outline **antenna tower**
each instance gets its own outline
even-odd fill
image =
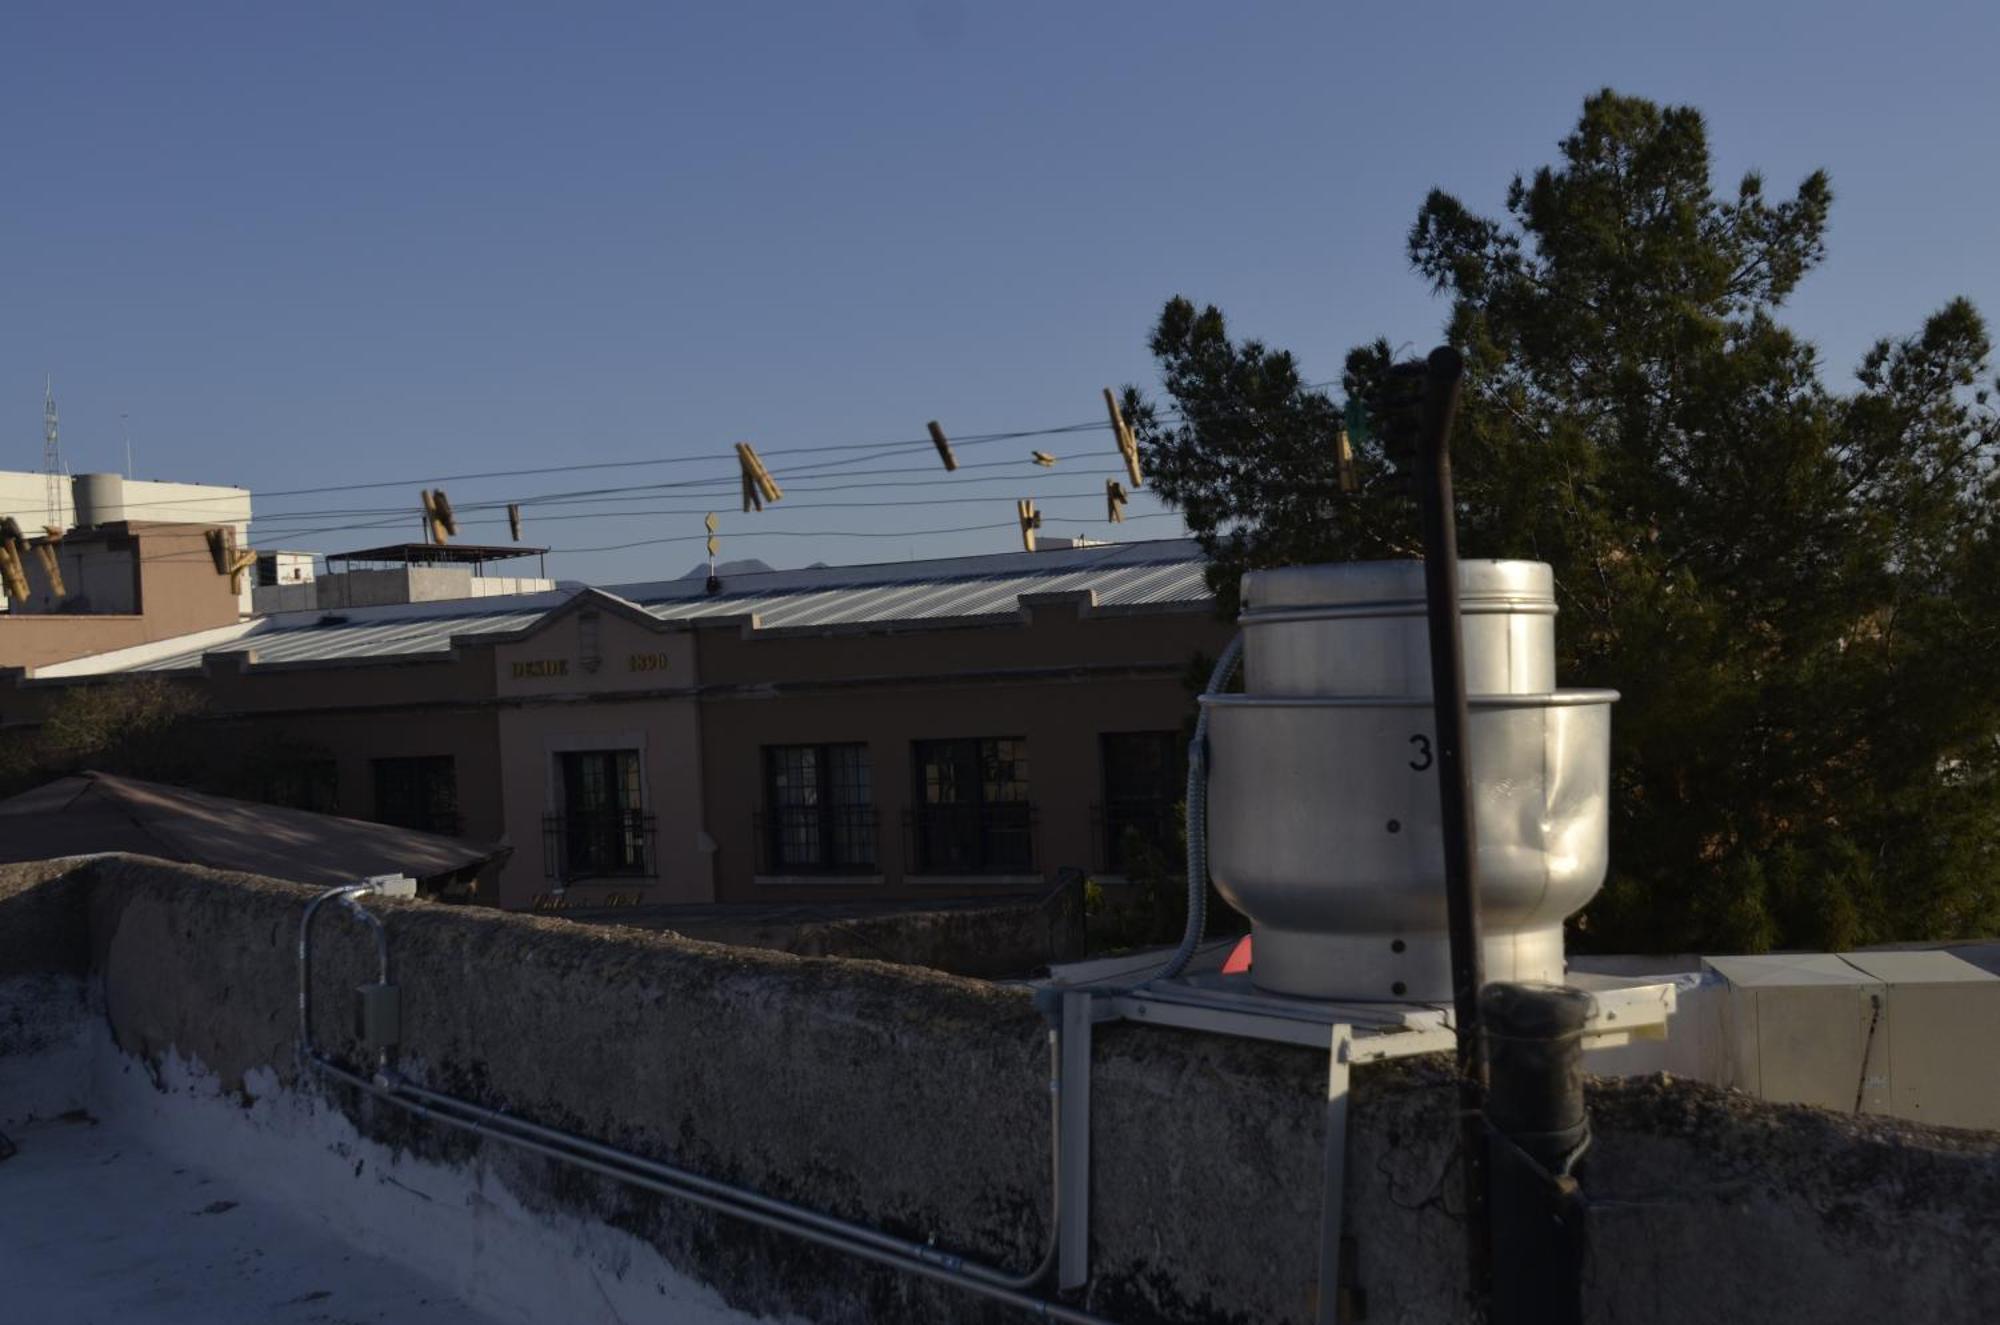
[[[64,484],[59,447],[58,414],[52,391],[52,379],[45,379],[44,443],[44,468],[46,485],[47,527],[58,531],[65,527],[62,513]]]

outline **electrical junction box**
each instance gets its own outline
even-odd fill
[[[380,896],[402,898],[415,898],[417,890],[416,880],[408,875],[397,873],[369,877],[365,882],[374,886],[374,891]]]
[[[372,983],[359,986],[356,991],[356,1035],[364,1047],[372,1051],[392,1050],[397,1046],[400,1036],[400,991],[396,984]]]
[[[1721,983],[1706,1002],[1699,1077],[1773,1101],[1809,1104],[1842,1112],[1890,1115],[1943,1126],[2000,1128],[2000,1030],[2000,978],[1947,952],[1935,950],[1710,957],[1703,964]]]

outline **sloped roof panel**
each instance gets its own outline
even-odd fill
[[[762,629],[808,629],[1009,616],[1019,611],[1022,596],[1091,591],[1101,607],[1196,604],[1210,600],[1199,549],[1189,540],[1166,540],[1042,552],[852,567],[825,567],[729,576],[720,593],[710,595],[702,578],[608,587],[607,591],[670,623],[754,614]],[[209,652],[251,650],[256,666],[436,656],[448,651],[456,637],[526,630],[572,596],[562,591],[517,597],[276,614],[240,626],[37,669],[37,677],[194,669]]]

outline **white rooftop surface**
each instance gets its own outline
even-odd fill
[[[1868,985],[1880,982],[1834,954],[1788,953],[1705,957],[1703,963],[1738,987]]]
[[[356,1251],[309,1218],[259,1198],[253,1184],[216,1177],[153,1154],[136,1130],[89,1120],[36,1122],[10,1133],[20,1152],[0,1166],[0,1278],[9,1320],[55,1325],[232,1325],[271,1322],[426,1322],[430,1325],[487,1325],[498,1320],[458,1302],[445,1286],[414,1271]]]
[[[1204,559],[1192,539],[1132,542],[1065,550],[728,575],[716,595],[707,594],[704,577],[609,586],[602,590],[668,622],[751,616],[762,630],[952,621],[1006,616],[1020,611],[1023,596],[1088,592],[1102,609],[1204,603],[1213,598],[1204,578]],[[38,678],[194,669],[210,652],[253,651],[257,665],[326,662],[445,654],[455,637],[521,631],[567,601],[577,591],[559,590],[518,596],[273,614],[204,632],[37,668]]]
[[[1740,988],[1793,986],[1943,984],[1988,983],[2000,978],[1945,950],[1880,950],[1837,954],[1793,953],[1707,957],[1704,964]]]
[[[0,999],[0,1022],[14,1042],[0,1056],[0,1129],[18,1149],[0,1162],[0,1322],[4,1325],[371,1325],[628,1325],[643,1320],[688,1325],[746,1325],[753,1320],[671,1266],[650,1243],[601,1222],[525,1207],[510,1184],[512,1154],[443,1162],[367,1138],[317,1092],[292,1091],[264,1069],[229,1087],[171,1053],[151,1065],[126,1056],[112,1042],[102,1011],[60,980],[30,978]]]
[[[2000,978],[1949,952],[1941,951],[1878,951],[1841,954],[1844,960],[1881,982],[1900,985],[1930,984],[2000,983]]]

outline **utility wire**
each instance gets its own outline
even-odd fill
[[[950,534],[1019,529],[1018,522],[1009,521],[1000,523],[939,529],[915,530],[843,531],[808,531],[782,530],[760,531],[758,537],[872,538],[906,538]],[[551,549],[551,554],[558,552],[577,554],[618,551],[657,545],[705,541],[706,533],[682,536],[674,536],[593,547]],[[1178,512],[1160,512],[1125,517],[1125,523],[1175,517]]]
[[[849,509],[893,509],[961,504],[997,504],[1006,499],[988,494],[951,497],[929,497],[884,501],[840,501],[788,503],[769,507],[759,515],[785,515],[792,511],[835,511]],[[699,516],[710,512],[706,506],[687,507],[646,507],[641,509],[537,514],[537,523],[687,516]],[[388,528],[411,522],[415,518],[410,512],[366,512],[362,514],[391,516],[363,521],[347,520],[320,528],[287,531],[286,537],[303,539],[317,534]],[[1036,494],[1036,502],[1104,501],[1102,489],[1054,494]],[[457,520],[461,526],[501,526],[507,524],[506,518],[483,515]],[[193,550],[183,553],[159,554],[164,560],[180,557],[201,558],[209,555],[206,551]],[[736,537],[753,537],[773,531],[739,528],[729,532]],[[874,488],[893,485],[854,484],[842,488]],[[1050,474],[1046,477],[1070,477]]]
[[[687,493],[714,488],[717,495],[731,495],[740,481],[734,476],[724,479],[708,479],[546,493],[505,500],[499,499],[453,503],[457,512],[504,511],[508,505],[520,505],[524,513],[547,506],[573,502],[637,500],[665,493]],[[960,465],[958,471],[1011,469],[1027,471],[1012,475],[995,474],[963,479],[941,472],[934,476],[915,480],[829,484],[796,481],[791,475],[786,478],[786,494],[871,489],[930,487],[1003,481],[1032,482],[1071,477],[1024,459]],[[314,509],[254,516],[252,523],[268,525],[293,520],[387,516],[420,521],[420,509],[413,505],[391,507]],[[901,466],[818,476],[855,479],[906,474],[926,466]],[[1080,452],[1055,456],[1057,463],[1098,459],[1096,452]],[[785,502],[771,503],[770,510],[784,510]]]
[[[688,456],[653,457],[623,461],[581,462],[560,465],[336,484],[249,494],[263,499],[567,473],[669,465],[736,464],[735,456],[705,453]],[[883,455],[905,452],[933,453],[933,444],[928,437],[919,439],[764,449],[759,454],[765,457],[868,451],[847,461],[824,462],[819,468],[833,468]],[[1095,431],[1109,431],[1108,420],[1024,430],[968,435],[951,439],[954,448],[996,444],[1001,442]],[[151,506],[235,501],[240,499],[232,495],[209,498],[169,498],[123,503],[129,509]],[[700,482],[735,483],[735,477],[700,480]],[[810,467],[793,473],[815,472]]]
[[[907,538],[1019,529],[1018,519],[996,523],[933,529],[911,530],[896,529],[851,531],[763,529],[732,535],[739,538]],[[620,551],[643,547],[705,541],[709,534],[703,533],[669,536],[591,547],[551,547],[545,551],[549,556]],[[205,549],[146,555],[140,559],[148,562],[208,560]],[[1164,511],[1125,516],[1122,524],[1178,517],[1178,512]],[[1088,494],[1100,500],[1102,494]]]
[[[621,461],[578,462],[559,465],[336,484],[262,492],[243,491],[254,500],[509,478],[682,464],[733,464],[734,457],[711,451],[688,456],[645,458]],[[933,442],[927,438],[770,448],[759,451],[762,457],[775,457],[863,452],[848,459],[790,471],[788,477],[806,476],[890,454],[930,452]],[[1108,419],[1086,422],[951,437],[953,449],[1052,436],[1111,431]],[[208,498],[166,498],[123,503],[127,509],[239,500],[233,496]],[[732,485],[738,481],[734,476],[688,481],[686,485]],[[1159,410],[1161,419],[1184,419],[1184,412],[1176,406]],[[1317,390],[1337,384],[1338,379],[1301,384],[1301,390]],[[252,522],[273,518],[252,511]],[[980,467],[960,465],[960,470]]]

